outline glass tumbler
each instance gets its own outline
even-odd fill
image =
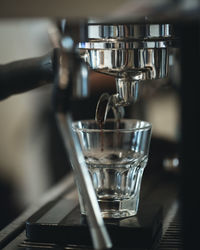
[[[150,123],[144,121],[129,119],[123,119],[117,122],[114,120],[107,120],[102,129],[95,120],[86,120],[74,122],[72,126],[74,131],[78,136],[81,147],[93,184],[102,215],[105,218],[122,218],[136,215],[138,209],[141,183],[143,172],[148,160],[148,155],[151,136],[151,131],[152,127]],[[81,213],[85,215],[85,208],[80,196],[80,201]]]

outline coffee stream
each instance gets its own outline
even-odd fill
[[[103,132],[105,121],[106,123],[107,115],[110,109],[112,109],[116,123],[116,129],[119,129],[120,123],[120,119],[123,118],[124,114],[124,110],[122,106],[118,106],[117,107],[115,99],[116,100],[114,95],[110,95],[106,93],[105,93],[101,95],[97,104],[95,116],[95,119],[101,131],[100,135],[101,137],[101,151],[105,150],[104,149],[104,132]]]

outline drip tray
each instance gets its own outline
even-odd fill
[[[92,243],[88,226],[87,225],[86,218],[80,214],[79,206],[77,206],[77,201],[62,199],[56,202],[50,202],[44,207],[28,219],[26,223],[26,232],[27,240],[31,241],[47,243],[54,243],[63,245],[92,246]],[[152,249],[156,246],[160,239],[162,231],[162,208],[157,205],[148,204],[142,203],[137,216],[135,216],[123,219],[119,219],[105,220],[106,225],[114,247],[118,249],[127,249],[131,248]]]

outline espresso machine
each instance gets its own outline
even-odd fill
[[[197,171],[198,161],[197,143],[199,135],[197,127],[198,107],[197,89],[198,85],[198,65],[200,28],[199,19],[199,4],[194,2],[192,7],[187,7],[186,1],[182,1],[174,6],[172,3],[161,4],[147,4],[148,8],[141,7],[136,3],[127,1],[123,4],[117,1],[118,11],[111,11],[113,5],[108,4],[108,9],[111,13],[110,17],[102,16],[102,7],[98,10],[92,5],[93,15],[88,14],[89,10],[85,11],[84,19],[79,12],[79,18],[74,18],[70,8],[66,11],[67,18],[60,19],[51,31],[50,36],[55,46],[54,50],[49,54],[39,58],[25,60],[1,66],[0,70],[1,94],[2,100],[10,95],[32,89],[47,83],[54,83],[53,102],[58,123],[74,172],[76,182],[87,208],[87,218],[94,249],[106,249],[112,247],[112,242],[104,222],[101,217],[99,208],[88,172],[76,137],[71,128],[72,119],[70,113],[72,99],[88,97],[88,72],[89,68],[97,72],[115,77],[116,90],[111,99],[110,106],[113,110],[117,110],[122,118],[124,114],[124,107],[131,105],[138,101],[142,82],[166,78],[168,74],[169,64],[169,56],[172,48],[179,48],[181,56],[181,79],[180,96],[182,105],[181,124],[181,141],[179,147],[179,152],[181,164],[180,185],[180,195],[183,242],[184,249],[190,249],[198,244],[199,202],[196,193],[198,189]],[[5,3],[4,8],[7,12],[0,11],[1,16],[23,16],[23,10],[13,13]],[[6,247],[9,237],[2,236],[2,246]],[[48,10],[48,16],[53,17],[53,3]],[[63,17],[63,8],[59,6],[58,17]],[[101,1],[101,7],[107,3]],[[33,247],[34,243],[31,246],[21,244],[27,247]],[[74,10],[72,2],[69,6]],[[34,8],[32,15],[37,12]],[[92,17],[96,13],[97,19]]]

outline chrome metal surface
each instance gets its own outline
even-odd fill
[[[133,78],[138,72],[142,72],[142,80],[149,79],[157,79],[167,77],[168,61],[168,48],[171,44],[172,39],[174,36],[171,25],[167,24],[124,24],[120,25],[88,24],[88,42],[83,42],[79,43],[79,47],[81,55],[91,68],[97,71],[115,76],[116,77],[129,76],[129,78]]]
[[[170,44],[171,46],[171,41],[125,41],[118,41],[117,38],[115,42],[114,40],[109,41],[107,40],[103,42],[101,41],[96,41],[81,43],[79,44],[79,48],[82,49],[123,49],[137,49],[141,48],[145,49],[156,48],[164,48],[169,47]]]
[[[77,187],[81,196],[81,200],[86,208],[86,214],[94,249],[106,249],[111,248],[112,244],[103,221],[94,189],[86,165],[85,160],[76,135],[72,129],[72,120],[68,110],[70,106],[69,101],[74,98],[87,96],[88,69],[84,61],[79,56],[75,48],[76,41],[80,38],[81,29],[79,25],[74,25],[75,30],[74,34],[69,28],[67,33],[61,34],[60,39],[56,44],[60,44],[62,47],[59,51],[57,62],[57,76],[55,80],[56,87],[55,88],[55,104],[57,119],[58,123],[69,158],[73,169]],[[65,22],[62,22],[62,30],[65,29]],[[73,36],[69,36],[73,34]]]
[[[135,80],[126,78],[125,79],[121,78],[117,78],[116,81],[116,88],[118,95],[118,102],[117,100],[118,105],[125,106],[129,105],[133,102],[136,102],[138,98],[139,90],[139,80]]]
[[[72,93],[74,97],[79,98],[87,97],[89,93],[88,88],[88,68],[84,61],[80,59],[75,63],[74,67],[74,71],[73,88]]]
[[[92,24],[88,23],[88,41],[79,43],[80,54],[87,64],[94,70],[98,72],[110,75],[115,76],[116,80],[117,100],[119,106],[124,106],[129,105],[138,99],[139,81],[165,78],[168,73],[168,60],[169,54],[168,49],[172,44],[174,36],[172,28],[170,24],[100,24]]]
[[[114,39],[118,40],[123,39],[123,42],[126,38],[127,40],[131,39],[136,40],[157,39],[166,39],[171,38],[173,34],[172,27],[168,24],[121,24],[117,25],[99,24],[89,24],[88,29],[88,37],[90,40],[109,39]]]
[[[54,25],[49,31],[49,35],[54,46],[60,48],[60,57],[57,63],[58,71],[59,86],[63,89],[67,88],[67,84],[72,84],[72,91],[70,90],[72,97],[77,98],[82,98],[88,96],[88,68],[85,62],[80,57],[77,51],[76,52],[76,47],[77,41],[85,39],[85,31],[84,33],[85,26],[85,22],[77,22],[72,24],[63,19],[59,22],[60,28],[59,30],[58,25]]]
[[[96,122],[101,126],[106,120],[108,112],[110,108],[110,95],[107,93],[103,93],[100,97],[97,104],[96,108],[95,117]]]
[[[125,112],[123,106],[124,105],[119,105],[119,98],[117,94],[115,95],[110,95],[107,93],[103,93],[100,97],[97,104],[96,108],[95,117],[96,122],[100,125],[98,126],[102,126],[106,120],[107,118],[108,112],[112,109],[114,116],[115,120],[118,121],[124,117]]]
[[[103,220],[101,214],[97,199],[87,167],[85,161],[78,139],[76,135],[72,129],[72,122],[71,118],[69,114],[58,113],[57,116],[58,123],[60,127],[60,131],[61,131],[65,146],[69,154],[70,161],[72,165],[76,179],[76,183],[82,199],[86,208],[86,214],[93,243],[94,248],[100,250],[111,248],[112,244]]]
[[[124,77],[128,76],[133,79],[135,75],[141,74],[141,80],[152,79],[157,79],[166,77],[168,72],[168,48],[162,48],[160,49],[104,49],[106,50],[99,49],[95,49],[85,50],[83,57],[87,64],[94,70],[103,73],[115,76],[116,77]]]

